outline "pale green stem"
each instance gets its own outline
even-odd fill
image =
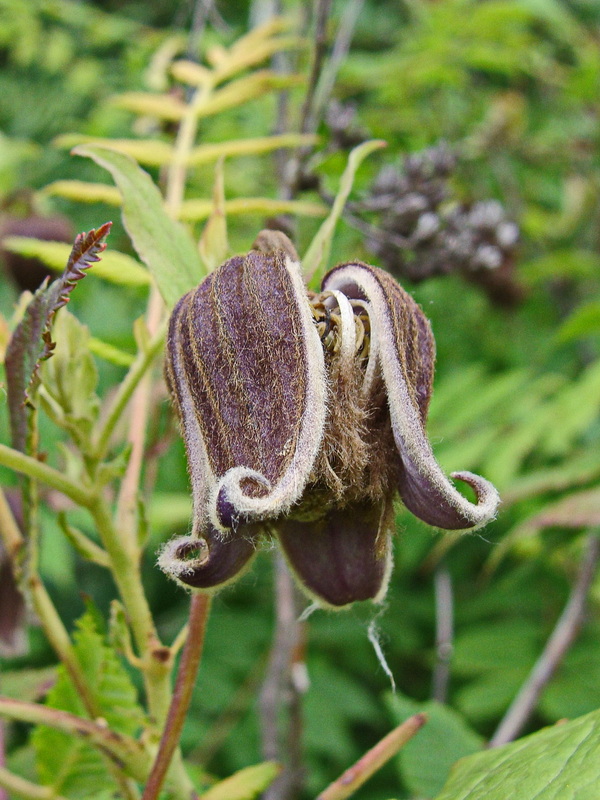
[[[94,498],[91,492],[68,478],[64,474],[42,462],[8,446],[0,444],[0,464],[27,476],[38,480],[62,493],[78,505],[88,509],[93,502]]]
[[[144,782],[150,768],[150,757],[142,745],[134,739],[112,731],[107,727],[77,716],[68,712],[36,704],[0,697],[0,716],[11,719],[36,725],[45,725],[85,739],[105,753],[121,767],[125,766],[129,775],[139,782]]]
[[[4,767],[0,767],[0,787],[9,791],[10,796],[16,798],[21,798],[24,800],[67,800],[63,796],[55,793],[51,787],[40,786],[22,778],[12,773]]]
[[[105,456],[109,446],[111,436],[125,409],[137,387],[163,346],[167,322],[164,321],[143,351],[139,352],[124,379],[121,383],[106,417],[97,435],[94,450],[94,455],[99,461]]]
[[[73,647],[70,637],[39,575],[31,570],[27,580],[27,587],[34,608],[47,638],[55,652],[67,671],[89,715],[96,718],[99,714],[99,710]],[[5,543],[14,569],[18,562],[18,551],[26,544],[3,493],[0,489],[0,535]],[[110,770],[121,787],[124,797],[133,800],[138,796],[137,790],[118,769],[113,762],[109,762]],[[15,571],[19,571],[18,566]]]

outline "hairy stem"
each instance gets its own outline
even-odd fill
[[[543,690],[550,680],[577,636],[583,622],[588,593],[593,580],[600,557],[600,536],[594,533],[589,535],[577,578],[564,609],[541,655],[504,717],[489,744],[490,748],[499,746],[515,739],[523,729],[534,710]]]
[[[120,530],[115,527],[108,509],[103,500],[97,500],[91,510],[104,547],[110,559],[112,573],[122,599],[140,657],[150,713],[159,728],[165,719],[170,700],[170,689],[169,676],[172,663],[171,651],[161,645],[144,590],[141,577],[139,547],[128,545],[127,537],[123,538]]]
[[[173,756],[178,747],[181,734],[191,699],[201,658],[211,598],[206,594],[195,594],[191,599],[188,635],[179,666],[175,689],[154,765],[144,791],[143,800],[157,800]]]
[[[423,726],[427,720],[427,715],[420,713],[411,717],[387,735],[319,795],[317,800],[344,800],[353,794],[379,769],[396,754]]]

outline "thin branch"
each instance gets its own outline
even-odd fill
[[[82,718],[68,712],[33,703],[0,697],[0,716],[35,725],[43,725],[81,737],[95,746],[117,763],[121,769],[125,768],[132,777],[139,781],[145,780],[149,766],[149,757],[142,746],[134,739],[110,730],[104,725]]]
[[[0,765],[0,786],[3,790],[7,790],[11,795],[4,794],[4,791],[0,791],[0,796],[18,798],[23,798],[23,800],[67,800],[63,796],[55,793],[51,787],[37,785],[14,774]]]
[[[264,800],[285,800],[296,796],[301,788],[303,775],[301,742],[302,712],[302,696],[304,689],[294,673],[302,663],[297,657],[301,649],[303,623],[298,621],[298,605],[295,585],[283,557],[278,553],[275,561],[276,583],[276,627],[266,675],[259,697],[263,759],[274,760],[284,764],[284,769],[265,793]],[[279,723],[282,710],[285,732],[280,730]]]
[[[446,703],[450,672],[450,664],[453,648],[453,599],[452,582],[449,570],[445,567],[439,567],[434,574],[435,604],[436,612],[436,661],[433,674],[432,687],[432,697],[440,703]]]
[[[322,70],[327,48],[327,25],[331,12],[332,0],[316,0],[316,8],[313,59],[305,98],[301,111],[301,117],[300,128],[302,133],[313,132],[318,122],[315,113],[314,103],[317,87]]]
[[[93,503],[94,498],[89,489],[83,488],[77,483],[68,478],[64,474],[40,461],[8,446],[0,443],[0,464],[29,477],[40,481],[62,493],[78,505],[87,508]]]
[[[566,605],[542,653],[489,743],[489,747],[495,747],[511,741],[517,737],[528,721],[536,706],[541,693],[552,677],[580,631],[584,618],[588,593],[594,577],[600,556],[600,537],[596,532],[587,537],[586,548],[580,566],[578,575]]]
[[[112,434],[135,390],[162,347],[164,341],[167,324],[165,320],[150,340],[146,348],[137,355],[127,374],[121,383],[111,405],[107,415],[97,435],[94,451],[94,456],[100,460],[106,455]]]
[[[315,92],[312,128],[313,132],[324,114],[335,84],[339,70],[349,51],[351,45],[355,27],[364,4],[364,0],[351,0],[345,4],[333,46],[331,56],[321,73]]]
[[[142,800],[157,800],[172,759],[177,748],[190,703],[202,654],[207,621],[210,608],[210,594],[195,594],[192,598],[190,606],[189,627],[188,635],[179,666],[173,697],[155,761],[143,794]]]
[[[137,505],[144,455],[146,435],[152,392],[152,375],[146,371],[133,392],[130,414],[128,437],[128,441],[131,446],[131,452],[120,488],[117,504],[116,521],[122,537],[126,537],[132,550],[139,550],[137,518]],[[146,317],[148,334],[152,337],[163,340],[161,321],[164,311],[164,304],[156,286],[152,288]]]
[[[422,712],[411,717],[388,734],[351,767],[347,770],[318,796],[317,800],[344,800],[353,794],[378,770],[388,761],[423,727],[427,720],[427,715]]]

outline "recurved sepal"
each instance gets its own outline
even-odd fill
[[[323,280],[323,290],[340,290],[348,297],[362,299],[368,303],[372,337],[377,349],[376,355],[385,385],[394,438],[400,459],[398,486],[400,496],[408,509],[428,524],[449,530],[459,530],[479,527],[494,517],[500,497],[493,485],[481,477],[468,472],[454,472],[452,476],[467,483],[476,491],[477,503],[471,503],[453,486],[436,461],[425,431],[425,424],[432,386],[435,356],[435,346],[429,323],[419,306],[396,282],[390,275],[381,269],[357,262],[337,266]]]
[[[282,250],[267,252],[253,250],[244,257],[231,258],[178,303],[172,315],[167,346],[166,372],[168,384],[175,400],[186,445],[194,495],[194,533],[200,536],[210,523],[219,531],[234,530],[238,524],[284,514],[303,493],[318,451],[325,422],[326,384],[323,351],[313,321],[299,265]]]

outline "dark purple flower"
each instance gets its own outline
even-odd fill
[[[499,495],[489,481],[465,471],[451,475],[473,487],[478,501],[471,504],[446,477],[435,460],[424,430],[434,372],[435,346],[429,323],[417,304],[386,271],[357,262],[340,265],[326,274],[319,294],[307,292],[292,245],[282,234],[262,233],[250,254],[230,259],[180,300],[172,315],[167,346],[166,374],[185,438],[194,502],[192,535],[173,539],[164,549],[158,561],[163,570],[183,584],[207,591],[233,580],[250,561],[260,541],[277,539],[303,589],[320,603],[335,607],[384,596],[391,567],[391,537],[394,523],[393,502],[397,492],[408,509],[432,526],[455,530],[480,527],[495,515]]]

